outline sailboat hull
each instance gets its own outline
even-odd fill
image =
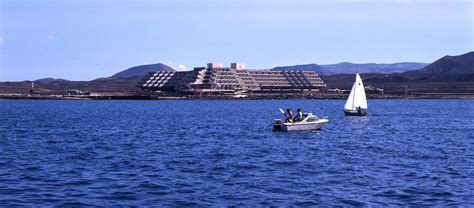
[[[367,111],[363,111],[359,112],[357,111],[353,111],[343,110],[346,116],[367,116],[368,112],[367,114]]]

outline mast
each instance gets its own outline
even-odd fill
[[[354,90],[352,102],[352,110],[354,110],[355,96],[357,89],[356,91],[357,85],[357,74],[358,74],[356,71],[356,79],[354,83],[354,86],[356,86],[352,89],[350,90]]]
[[[352,110],[356,110],[353,108],[355,107],[354,105],[356,96],[357,86],[357,79],[359,75],[357,71],[356,72],[356,78],[354,83],[355,89],[354,87],[353,99]]]

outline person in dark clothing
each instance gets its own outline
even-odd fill
[[[302,112],[300,108],[297,109],[297,114],[294,118],[293,120],[296,122],[302,121],[303,120],[303,116]]]
[[[293,119],[293,114],[290,109],[287,109],[286,113],[285,114],[285,118],[286,116],[285,122],[293,122],[292,117]]]

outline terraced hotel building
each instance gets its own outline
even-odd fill
[[[146,91],[163,91],[186,92],[228,92],[232,93],[243,92],[293,92],[318,91],[326,86],[322,79],[313,71],[281,71],[259,70],[246,70],[244,64],[232,63],[230,67],[223,67],[222,64],[209,63],[206,67],[197,67],[190,71],[162,71],[149,73],[139,84],[142,89]]]

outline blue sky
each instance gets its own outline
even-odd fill
[[[210,62],[222,63],[227,66],[230,62],[244,62],[248,68],[262,69],[277,66],[312,63],[327,64],[345,61],[360,63],[372,62],[387,63],[406,61],[431,62],[447,54],[458,55],[474,50],[474,1],[415,1],[409,0],[363,1],[303,1],[279,0],[275,1],[251,0],[178,0],[174,1],[130,0],[40,0],[0,0],[0,81],[32,80],[47,77],[64,78],[72,80],[89,80],[99,77],[105,77],[130,67],[148,63],[167,63],[175,68],[188,69]]]

